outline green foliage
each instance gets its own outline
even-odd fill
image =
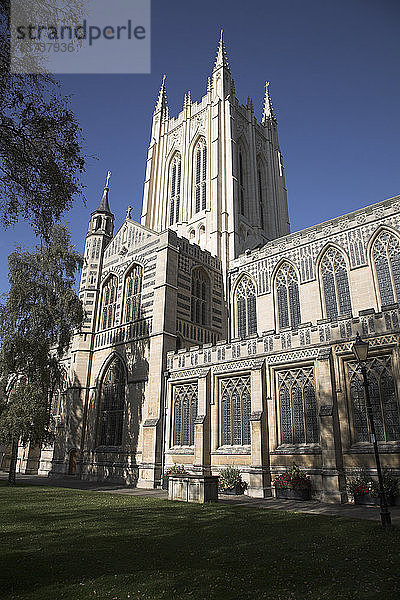
[[[171,475],[183,475],[188,473],[183,465],[174,464],[173,466],[168,468],[165,473],[166,476]]]
[[[274,479],[273,485],[277,488],[309,489],[311,486],[311,481],[309,477],[305,472],[301,470],[299,466],[293,463],[292,467],[281,474]]]
[[[3,398],[0,404],[0,440],[7,442],[20,438],[36,442],[46,438],[49,415],[49,401],[60,379],[60,359],[68,347],[73,329],[81,325],[83,318],[82,305],[73,288],[75,271],[82,263],[82,259],[71,245],[68,231],[65,227],[58,225],[53,227],[50,237],[33,251],[18,249],[9,256],[9,277],[11,286],[6,303],[0,306],[0,371],[3,387]]]
[[[9,20],[10,0],[0,0],[0,24],[1,28],[0,45],[0,222],[6,227],[23,217],[32,224],[36,233],[47,237],[54,222],[58,220],[64,211],[70,208],[74,197],[82,194],[82,186],[79,181],[79,174],[85,170],[85,159],[82,153],[83,140],[81,130],[75,116],[69,107],[69,100],[61,95],[59,86],[49,74],[23,75],[10,73]],[[42,22],[51,22],[51,3],[38,1],[36,9],[41,16]]]
[[[11,490],[0,483],[0,517],[2,537],[0,560],[2,600],[190,600],[255,600],[394,600],[400,596],[399,559],[400,530],[397,526],[385,533],[377,522],[322,515],[313,515],[229,505],[221,502],[199,505],[120,494],[21,485]]]
[[[241,474],[239,469],[231,466],[229,466],[221,470],[219,474],[219,478],[218,482],[219,490],[222,491],[229,489],[233,489],[236,487],[240,488],[243,492],[247,487],[247,483],[242,480]]]
[[[347,491],[352,495],[366,495],[368,494],[373,497],[379,497],[379,483],[377,479],[373,479],[370,475],[368,475],[364,469],[359,469],[357,473],[354,476],[347,478]],[[384,467],[382,471],[383,484],[386,496],[396,496],[399,492],[399,482],[397,478],[392,475],[391,469]]]

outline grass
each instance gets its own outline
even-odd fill
[[[0,565],[0,599],[5,600],[129,600],[189,599],[204,600],[267,599],[280,600],[345,600],[396,599],[400,597],[399,566],[400,531],[397,527],[385,534],[375,522],[349,520],[338,517],[318,516],[223,505],[190,505],[140,497],[46,487],[19,485],[15,489],[0,485],[0,520],[1,542]]]

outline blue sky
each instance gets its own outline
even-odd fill
[[[152,71],[150,75],[72,75],[60,77],[65,94],[71,95],[71,103],[84,131],[87,154],[97,158],[88,158],[87,171],[83,179],[86,189],[86,207],[79,199],[65,218],[71,228],[73,243],[82,251],[90,213],[98,206],[107,169],[113,171],[110,183],[110,204],[119,227],[129,203],[133,207],[132,216],[139,221],[147,149],[150,133],[152,113],[163,73],[167,74],[167,92],[171,116],[180,112],[185,91],[191,90],[193,100],[199,100],[206,90],[206,83],[214,62],[220,28],[224,28],[224,38],[237,95],[242,103],[252,96],[257,117],[261,116],[265,80],[270,81],[270,90],[278,121],[280,144],[284,159],[291,225],[294,231],[399,194],[400,79],[398,74],[400,3],[396,0],[282,0],[278,3],[264,0],[228,0],[192,2],[180,0],[152,0]],[[7,255],[19,244],[30,246],[36,242],[27,225],[21,224],[1,234],[0,277],[0,293],[7,291]]]

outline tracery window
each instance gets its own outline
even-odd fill
[[[122,362],[119,358],[115,358],[110,364],[102,380],[100,396],[100,430],[99,441],[100,445],[109,446],[122,446],[123,421],[125,400],[125,383],[126,385],[125,373]]]
[[[400,302],[400,243],[398,237],[387,231],[383,231],[375,240],[372,253],[375,265],[382,306],[398,302]]]
[[[181,176],[181,157],[180,153],[176,153],[170,164],[169,185],[169,224],[172,225],[179,221],[180,200]]]
[[[264,209],[265,203],[266,186],[265,183],[265,168],[261,161],[257,161],[257,180],[258,200],[259,204],[260,224],[261,228],[265,231]]]
[[[206,209],[206,190],[207,168],[207,147],[204,138],[201,138],[197,143],[194,149],[194,214]]]
[[[196,324],[205,325],[209,324],[209,309],[210,287],[210,282],[208,277],[202,269],[194,269],[192,272],[191,299],[191,321]]]
[[[114,326],[116,309],[117,303],[117,297],[118,281],[116,276],[111,276],[107,281],[103,287],[102,293],[101,314],[100,325],[100,329],[106,329]]]
[[[127,274],[125,281],[125,306],[124,310],[125,322],[130,322],[138,319],[140,315],[141,294],[142,282],[142,267],[139,265],[134,265]]]
[[[276,275],[275,283],[276,287],[277,304],[279,328],[289,327],[297,327],[301,320],[299,294],[298,278],[295,269],[289,264],[286,263],[281,266]]]
[[[198,406],[198,387],[196,382],[183,385],[178,385],[174,386],[174,445],[182,445],[189,446],[194,445],[194,432],[195,420],[197,416]]]
[[[335,248],[331,247],[325,254],[321,264],[321,273],[326,314],[327,317],[335,321],[339,315],[348,315],[352,313],[350,294],[346,263],[344,257],[340,251]]]
[[[245,159],[243,149],[239,145],[238,152],[238,174],[239,196],[239,202],[240,212],[242,215],[246,215],[246,182]]]
[[[222,437],[223,445],[250,445],[251,389],[250,382],[250,375],[245,376],[235,377],[220,380],[220,390],[222,421]]]
[[[315,390],[314,381],[314,371],[312,366],[295,369],[286,370],[277,372],[277,384],[280,409],[281,435],[281,444],[310,444],[319,442],[319,433],[317,415]]]
[[[399,406],[392,369],[391,358],[388,354],[384,356],[374,357],[367,359],[367,372],[370,398],[376,433],[377,441],[386,442],[400,440],[400,421]],[[355,438],[356,442],[370,442],[370,434],[366,408],[364,387],[358,364],[350,360],[347,365]]]
[[[241,278],[235,293],[236,301],[237,323],[237,331],[238,337],[244,338],[252,334],[257,333],[256,295],[256,288],[253,280],[246,276]]]

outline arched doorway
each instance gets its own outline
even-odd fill
[[[69,453],[69,458],[68,475],[75,475],[76,473],[77,455],[77,451],[76,449],[72,449]]]

